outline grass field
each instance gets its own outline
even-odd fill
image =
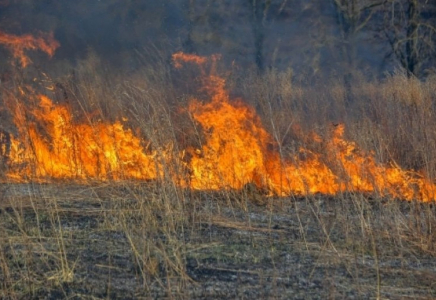
[[[328,298],[431,299],[436,298],[436,233],[436,208],[433,202],[424,203],[417,198],[410,201],[380,191],[364,192],[348,189],[331,195],[320,193],[292,193],[281,197],[255,182],[240,182],[240,189],[226,185],[219,189],[190,188],[187,184],[187,157],[208,153],[204,145],[215,130],[199,123],[194,114],[186,113],[193,97],[199,102],[207,102],[209,94],[201,86],[196,65],[176,70],[163,60],[156,59],[153,64],[125,74],[105,69],[96,55],[91,55],[69,74],[55,78],[32,70],[14,74],[11,81],[2,84],[2,112],[7,111],[1,125],[15,138],[30,128],[40,133],[43,141],[50,141],[51,122],[38,123],[35,111],[28,110],[17,129],[17,113],[12,113],[16,103],[26,103],[30,107],[39,105],[27,93],[35,90],[50,97],[55,105],[65,105],[72,116],[71,124],[86,124],[93,128],[102,122],[110,124],[126,117],[125,126],[152,145],[144,148],[163,169],[163,175],[148,180],[121,178],[125,169],[104,178],[44,178],[31,161],[12,165],[4,158],[0,191],[0,299],[100,299],[183,298],[188,299],[239,298],[324,299]],[[307,160],[298,150],[302,147],[318,154],[334,170],[334,164],[329,159],[328,143],[314,142],[313,135],[328,141],[335,123],[345,124],[345,137],[359,147],[359,152],[367,153],[381,166],[394,166],[434,183],[436,167],[436,121],[434,117],[436,98],[436,77],[423,81],[400,74],[391,75],[382,80],[367,80],[356,75],[352,87],[346,88],[339,78],[324,83],[299,81],[293,72],[269,71],[262,75],[247,71],[224,71],[230,100],[239,97],[254,110],[258,121],[271,138],[270,146],[281,158],[292,157]],[[12,171],[26,170],[21,180],[8,176]],[[221,74],[219,62],[215,62],[214,73]],[[159,160],[161,152],[172,159]]]

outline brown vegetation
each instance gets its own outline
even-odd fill
[[[435,298],[435,237],[436,214],[434,204],[400,200],[374,193],[341,192],[333,198],[316,193],[303,196],[271,197],[250,183],[240,189],[226,189],[215,191],[194,190],[175,184],[173,178],[162,176],[152,181],[97,181],[93,179],[74,185],[61,180],[55,184],[3,183],[0,188],[0,297],[7,299],[32,298],[200,298],[204,297],[293,298],[357,297],[362,298]],[[227,85],[232,94],[240,96],[254,108],[282,157],[295,152],[302,146],[321,153],[328,150],[310,138],[313,133],[328,139],[333,124],[344,123],[347,137],[384,164],[395,164],[405,169],[414,170],[434,181],[436,174],[436,122],[434,118],[436,95],[436,79],[430,76],[425,82],[399,72],[381,81],[371,81],[355,76],[348,93],[341,79],[320,83],[297,82],[291,71],[283,72],[271,70],[261,74],[232,72]],[[69,103],[75,122],[91,125],[101,119],[112,122],[123,117],[128,118],[127,125],[150,143],[153,151],[161,151],[170,141],[176,154],[188,145],[200,146],[206,134],[192,116],[180,114],[180,107],[187,108],[189,98],[196,95],[188,94],[178,72],[159,59],[155,60],[156,69],[145,66],[135,73],[114,75],[101,64],[97,55],[92,54],[69,75],[55,80],[41,75],[40,80],[30,83],[19,73],[11,80],[18,84],[26,83],[60,103]],[[22,92],[12,84],[2,87],[2,92],[10,99],[23,100]],[[170,175],[181,167],[163,163],[163,168],[171,169]]]

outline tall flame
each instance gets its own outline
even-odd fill
[[[29,34],[19,36],[5,33],[0,31],[0,44],[2,44],[12,52],[13,57],[19,60],[22,67],[25,67],[31,63],[30,58],[25,54],[25,50],[40,50],[44,52],[51,57],[52,57],[56,50],[60,45],[54,38],[53,33],[43,34],[45,33],[40,33],[39,37],[35,37]]]
[[[16,105],[14,112],[14,121],[19,133],[18,137],[10,139],[10,147],[3,147],[8,154],[9,169],[7,176],[10,180],[29,181],[47,181],[66,178],[81,180],[91,179],[106,180],[136,179],[147,180],[157,179],[163,176],[163,163],[176,163],[185,166],[182,180],[179,174],[169,174],[176,184],[198,190],[241,189],[248,184],[254,184],[260,189],[272,195],[307,195],[319,193],[329,195],[348,192],[370,193],[409,200],[435,201],[436,185],[415,171],[405,170],[393,163],[385,164],[377,162],[373,154],[359,149],[357,144],[344,138],[345,127],[341,124],[334,127],[330,138],[324,138],[312,133],[312,143],[324,150],[322,154],[302,147],[296,153],[280,154],[273,138],[264,128],[254,109],[239,99],[231,99],[225,87],[226,83],[222,77],[216,75],[215,66],[218,56],[206,57],[176,53],[173,57],[174,65],[179,68],[188,63],[200,66],[202,81],[208,100],[191,99],[187,111],[202,129],[204,138],[202,145],[197,149],[186,149],[170,159],[171,145],[161,152],[146,150],[146,143],[120,122],[110,123],[100,122],[89,124],[76,123],[73,119],[68,106],[55,104],[46,96],[37,96],[38,104],[34,109],[25,109],[23,105]],[[210,64],[210,72],[205,71]],[[191,155],[181,155],[187,152]]]
[[[383,196],[390,196],[409,200],[416,199],[430,201],[435,199],[436,185],[413,171],[407,171],[394,164],[388,165],[378,164],[372,153],[366,153],[358,148],[354,142],[347,141],[343,137],[345,126],[341,124],[335,127],[331,140],[324,141],[313,133],[313,142],[323,144],[328,153],[315,153],[303,148],[294,157],[282,158],[274,149],[275,144],[272,138],[263,127],[253,108],[249,107],[240,100],[230,101],[230,97],[225,88],[225,79],[215,75],[213,68],[209,75],[205,75],[206,58],[177,53],[172,56],[176,67],[181,67],[181,62],[197,63],[201,68],[205,88],[211,99],[207,104],[193,98],[188,108],[195,120],[200,123],[206,133],[206,140],[202,148],[194,152],[190,163],[191,177],[191,187],[195,189],[219,189],[226,188],[241,189],[245,184],[254,183],[261,189],[267,190],[271,193],[283,196],[293,194],[303,195],[319,193],[333,195],[343,192],[377,193]],[[213,66],[218,58],[214,56],[210,59]]]
[[[156,153],[145,154],[143,149],[142,142],[131,130],[125,129],[121,123],[108,124],[101,122],[94,124],[75,124],[68,107],[61,105],[56,105],[46,96],[38,95],[39,106],[28,113],[21,104],[16,107],[14,116],[15,122],[20,134],[20,140],[12,138],[9,156],[9,162],[12,167],[8,174],[9,178],[19,180],[31,180],[44,181],[52,179],[88,179],[93,178],[103,180],[118,180],[127,178],[134,179],[155,179],[157,175],[157,170],[154,158]]]

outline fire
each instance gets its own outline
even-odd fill
[[[35,37],[29,34],[19,36],[5,33],[0,31],[0,44],[2,44],[12,52],[13,57],[19,60],[22,67],[25,67],[31,63],[30,58],[25,54],[25,50],[40,50],[44,52],[51,57],[52,57],[56,50],[60,45],[54,38],[53,33],[46,34],[40,33],[39,37]]]
[[[201,80],[208,100],[190,99],[187,111],[203,132],[203,143],[197,148],[188,148],[170,156],[174,148],[170,145],[162,151],[150,150],[146,147],[147,143],[118,121],[113,123],[101,122],[90,124],[79,123],[74,120],[68,106],[54,103],[47,97],[42,95],[36,96],[37,104],[33,109],[26,108],[21,104],[16,105],[13,112],[15,124],[19,132],[18,136],[9,139],[10,147],[2,146],[2,153],[7,153],[9,169],[7,176],[8,180],[46,182],[54,179],[97,180],[120,180],[125,179],[154,180],[164,177],[163,167],[173,163],[184,166],[181,176],[170,169],[166,174],[178,185],[197,190],[239,190],[252,183],[265,193],[278,196],[319,194],[332,195],[347,192],[365,193],[411,200],[434,201],[436,188],[435,184],[416,172],[405,170],[393,163],[385,164],[377,162],[374,155],[358,148],[357,144],[344,138],[345,127],[341,124],[334,127],[330,138],[323,138],[315,134],[311,135],[312,143],[325,150],[320,153],[302,147],[295,153],[279,154],[276,142],[265,129],[255,110],[240,99],[231,99],[224,78],[216,75],[215,66],[218,56],[206,57],[176,53],[173,57],[174,64],[178,69],[188,62],[199,67],[202,75]]]
[[[377,192],[383,196],[391,196],[408,200],[419,199],[427,202],[435,199],[436,186],[428,180],[417,173],[413,171],[404,170],[395,164],[385,165],[377,163],[372,153],[365,153],[358,149],[357,145],[353,142],[347,141],[343,138],[344,129],[344,125],[339,125],[335,130],[332,140],[327,142],[327,147],[333,150],[332,158],[337,161],[345,174],[345,180],[342,180],[340,188],[343,192],[348,190],[367,193]]]
[[[15,122],[20,134],[20,139],[12,138],[8,159],[11,166],[8,177],[19,181],[28,180],[44,181],[52,179],[75,179],[79,180],[88,179],[112,180],[131,179],[155,179],[158,173],[155,158],[156,154],[153,152],[146,154],[141,140],[119,122],[108,124],[101,122],[94,124],[75,124],[68,107],[63,105],[56,105],[46,96],[38,95],[39,106],[28,113],[21,104],[17,106],[14,114]]]
[[[240,189],[248,183],[253,183],[260,189],[282,196],[294,194],[301,195],[320,193],[330,195],[346,192],[373,193],[410,200],[417,199],[424,201],[434,200],[436,187],[433,183],[413,171],[406,171],[395,165],[384,165],[376,162],[373,153],[366,153],[358,148],[356,144],[343,138],[345,128],[343,124],[336,126],[331,139],[325,141],[316,134],[312,134],[313,142],[323,144],[328,153],[314,153],[302,147],[294,157],[282,158],[274,149],[275,144],[271,136],[266,132],[254,110],[239,99],[232,101],[225,87],[225,80],[214,74],[214,66],[218,57],[214,56],[210,59],[212,66],[210,74],[206,75],[205,68],[206,58],[176,52],[173,58],[176,67],[181,67],[181,62],[198,64],[201,68],[205,90],[209,93],[210,101],[205,103],[193,98],[189,106],[189,110],[193,117],[202,127],[207,136],[202,148],[193,152],[189,167],[191,174],[191,189]]]
[[[172,55],[172,57],[174,62],[174,66],[177,68],[181,68],[183,66],[182,63],[187,62],[196,63],[194,64],[200,65],[204,65],[208,61],[206,57],[202,57],[197,55],[191,54],[187,54],[182,52],[178,52]]]
[[[192,156],[189,166],[191,173],[190,184],[191,188],[214,190],[229,188],[240,189],[246,184],[254,182],[259,186],[263,186],[261,177],[265,172],[265,156],[270,137],[261,124],[260,120],[253,109],[244,104],[241,100],[231,103],[229,95],[225,88],[225,80],[218,76],[214,75],[214,64],[219,57],[211,56],[212,65],[211,74],[203,77],[204,88],[211,100],[209,103],[203,103],[197,99],[191,99],[188,109],[195,121],[199,123],[207,134],[206,142],[200,150],[192,151]],[[195,63],[201,66],[202,75],[206,73],[203,65],[207,62],[207,58],[181,53],[173,54],[173,60],[176,67],[181,67],[183,62]]]

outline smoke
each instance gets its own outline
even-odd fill
[[[292,67],[296,74],[327,76],[348,72],[350,68],[368,73],[382,73],[388,71],[399,65],[389,53],[389,42],[380,35],[376,36],[377,28],[383,21],[382,11],[374,11],[366,25],[360,28],[350,37],[349,26],[341,22],[345,17],[340,17],[332,1],[313,1],[309,3],[304,0],[287,1],[277,0],[256,2],[227,0],[219,1],[197,0],[168,0],[164,1],[148,0],[137,1],[131,0],[87,0],[65,1],[49,0],[43,1],[1,0],[0,5],[0,30],[7,33],[19,35],[53,31],[56,38],[62,46],[56,53],[54,60],[65,60],[73,63],[84,58],[91,48],[107,64],[131,68],[135,66],[135,53],[149,54],[150,49],[169,59],[171,53],[182,51],[205,55],[220,53],[226,63],[232,62],[244,69],[254,68],[261,63],[265,70],[272,69],[284,70]],[[365,21],[370,13],[365,11],[357,15]],[[253,5],[257,5],[257,15],[253,13]],[[6,56],[1,48],[0,56]]]
[[[158,1],[112,1],[82,1],[14,1],[9,3],[3,2],[4,6],[0,11],[0,27],[2,31],[13,34],[20,35],[28,33],[33,34],[40,32],[54,32],[56,38],[62,46],[56,53],[56,59],[62,60],[66,59],[73,62],[84,58],[90,49],[97,53],[108,63],[118,64],[117,55],[125,51],[141,50],[145,47],[159,47],[167,49],[168,45],[177,44],[177,38],[183,30],[183,17],[180,11],[181,7],[175,6],[169,2],[163,4]]]

